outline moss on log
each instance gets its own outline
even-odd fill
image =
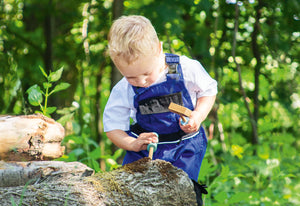
[[[16,174],[20,174],[20,177],[24,177],[24,181],[14,182],[0,186],[0,205],[12,205],[13,202],[17,204],[28,205],[129,205],[175,205],[196,205],[195,195],[192,183],[187,174],[183,171],[162,160],[157,160],[151,161],[148,157],[109,172],[93,174],[93,170],[80,163],[76,162],[69,163],[52,161],[17,163],[0,162],[0,176],[3,181],[4,176],[12,171]]]

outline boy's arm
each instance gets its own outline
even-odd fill
[[[146,150],[148,145],[148,144],[158,142],[158,141],[157,137],[155,133],[142,133],[136,138],[130,136],[125,132],[122,130],[113,130],[106,133],[108,138],[118,147],[129,151],[133,151],[138,152],[142,150]]]
[[[194,110],[191,114],[188,124],[184,125],[182,125],[180,124],[181,129],[186,133],[190,133],[198,131],[198,130],[201,125],[201,124],[206,118],[213,106],[216,98],[216,95],[212,96],[204,96],[197,99],[196,105]]]

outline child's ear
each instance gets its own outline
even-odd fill
[[[163,53],[163,42],[160,41],[158,47],[159,47],[158,50],[159,55]]]

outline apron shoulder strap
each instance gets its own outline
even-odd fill
[[[168,63],[169,70],[167,75],[167,79],[168,78],[179,80],[179,79],[183,80],[182,70],[181,68],[180,61],[180,57],[178,55],[167,53],[165,53],[165,60],[167,65]]]

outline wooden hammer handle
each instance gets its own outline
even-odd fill
[[[180,116],[183,121],[183,122],[187,122],[187,120],[185,116],[184,115],[180,115]]]
[[[151,147],[149,149],[149,156],[148,156],[152,161],[153,157],[154,149],[155,148]]]

